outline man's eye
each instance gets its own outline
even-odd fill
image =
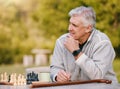
[[[73,26],[77,27],[76,23],[75,25],[74,23]]]

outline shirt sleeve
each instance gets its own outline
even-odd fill
[[[115,56],[115,54],[113,48],[110,44],[109,42],[105,41],[103,42],[102,42],[97,45],[96,46],[94,50],[93,57],[91,58],[84,53],[77,59],[75,63],[79,66],[80,66],[81,69],[84,73],[85,74],[91,79],[99,79],[104,78],[104,76],[109,69],[112,65],[112,62]]]
[[[63,61],[62,62],[63,52],[63,48],[61,43],[60,40],[57,40],[56,43],[54,50],[53,55],[51,62],[50,69],[50,76],[52,81],[55,81],[55,77],[57,76],[58,71],[62,69],[63,70],[64,70]]]

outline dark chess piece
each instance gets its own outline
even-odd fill
[[[11,76],[10,74],[8,77],[8,82],[10,82]]]
[[[26,78],[27,84],[30,84],[34,81],[39,81],[38,76],[38,74],[37,74],[32,71],[32,73],[28,73],[27,76],[27,80]]]
[[[26,77],[27,84],[31,84],[30,76],[29,72],[27,75],[27,79]]]
[[[38,75],[37,73],[35,77],[36,81],[39,81],[38,76]]]

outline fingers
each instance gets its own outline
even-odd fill
[[[65,72],[64,70],[60,70],[57,75],[57,81],[60,82],[70,81],[70,74]]]
[[[74,38],[69,34],[66,36],[69,38]]]
[[[72,36],[68,35],[67,36],[67,37],[64,42],[64,46],[71,52],[73,52],[75,50],[79,49],[79,41],[74,39]]]

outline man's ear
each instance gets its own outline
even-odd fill
[[[88,33],[92,31],[92,26],[90,25],[87,27],[86,28],[85,32]]]

